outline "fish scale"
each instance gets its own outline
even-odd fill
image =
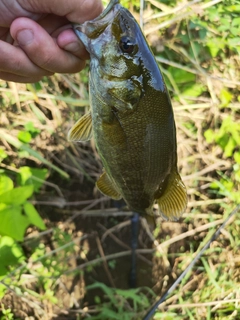
[[[177,163],[177,155],[176,132],[173,111],[168,92],[158,65],[137,22],[128,10],[121,6],[118,0],[112,0],[100,16],[93,20],[74,26],[74,30],[90,54],[90,70],[89,93],[91,110],[78,121],[69,133],[69,139],[73,141],[85,141],[94,138],[104,168],[102,174],[96,184],[102,193],[115,199],[124,199],[130,209],[143,215],[151,222],[153,215],[153,204],[157,201],[160,214],[167,219],[178,219],[187,206],[187,192],[178,172]]]

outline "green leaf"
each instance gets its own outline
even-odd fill
[[[196,83],[190,86],[187,86],[182,89],[182,94],[185,96],[192,97],[196,97],[200,96],[203,92],[204,90],[204,86],[202,84]]]
[[[0,211],[0,233],[1,235],[5,235],[11,237],[16,240],[21,241],[23,240],[25,231],[28,226],[30,223],[28,217],[22,214],[22,210],[21,206],[12,206]]]
[[[230,137],[224,149],[224,155],[227,157],[231,157],[236,146],[235,140],[231,137]]]
[[[239,165],[240,163],[240,152],[235,152],[234,155],[234,159]]]
[[[195,81],[196,76],[194,74],[181,69],[173,67],[169,67],[168,70],[170,72],[176,83],[185,83],[193,81]]]
[[[1,174],[0,177],[0,194],[1,194],[13,189],[13,182],[10,178],[5,175]]]
[[[29,202],[27,202],[23,205],[25,214],[28,216],[30,222],[34,225],[38,227],[39,229],[44,230],[46,229],[46,227],[42,219],[39,215],[37,211],[33,205]]]
[[[228,105],[231,101],[233,97],[233,96],[228,90],[224,89],[222,89],[220,93],[221,105],[221,107],[224,107]]]
[[[18,138],[21,142],[25,143],[29,143],[31,141],[32,137],[30,133],[26,131],[20,131],[18,134]]]
[[[26,131],[28,131],[31,135],[34,139],[40,132],[40,129],[35,128],[32,122],[27,122],[24,126]]]
[[[234,26],[238,27],[238,31],[239,29],[240,21],[240,17],[236,17],[238,18],[234,18],[232,21],[232,26]]]
[[[20,184],[23,185],[27,185],[31,184],[34,185],[34,191],[37,192],[38,192],[45,180],[48,174],[48,170],[44,168],[45,169],[33,168],[25,166],[19,169],[20,173],[19,174],[20,180]]]
[[[228,43],[229,45],[234,47],[235,46],[240,46],[240,37],[236,37],[232,39],[228,39]]]
[[[214,141],[215,135],[212,129],[209,129],[204,132],[204,137],[205,137],[207,142],[210,143],[212,143]]]
[[[240,32],[239,27],[233,27],[231,28],[231,32],[234,36],[238,36]]]
[[[207,46],[212,57],[216,57],[219,51],[220,50],[224,49],[225,45],[224,41],[219,37],[215,37],[217,38],[211,39],[207,42]]]
[[[0,203],[2,203],[12,205],[19,205],[24,203],[28,198],[32,196],[34,190],[33,185],[29,185],[27,186],[19,187],[0,194]]]
[[[221,150],[225,150],[226,145],[228,144],[229,139],[229,135],[226,131],[226,133],[221,134],[223,133],[218,134],[217,138],[216,136],[216,141],[218,145],[223,149]]]
[[[18,154],[19,157],[22,158],[28,158],[30,156],[28,152],[26,151],[19,151]]]
[[[6,158],[8,157],[8,156],[4,149],[2,148],[0,148],[0,161],[1,161]]]
[[[4,236],[0,238],[0,276],[2,276],[6,275],[9,271],[9,266],[14,266],[21,262],[25,260],[25,256],[21,247],[13,238],[6,236]]]

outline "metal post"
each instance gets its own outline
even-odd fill
[[[130,275],[129,284],[131,288],[135,288],[136,286],[137,265],[136,262],[136,250],[138,246],[138,242],[139,224],[139,215],[137,212],[133,212],[133,216],[131,218],[131,247],[132,251],[131,260],[131,266]]]

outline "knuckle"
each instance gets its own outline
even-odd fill
[[[82,15],[83,19],[82,23],[83,22],[87,20],[92,19],[99,15],[103,9],[101,1],[97,0],[82,0],[81,5],[81,9],[83,14]]]
[[[35,63],[41,68],[47,71],[52,72],[53,72],[54,68],[54,60],[52,55],[48,53],[43,53],[42,58],[41,56],[38,60],[37,58]]]

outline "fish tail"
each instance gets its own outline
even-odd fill
[[[186,188],[177,170],[176,170],[170,174],[168,181],[167,187],[162,195],[157,199],[156,198],[159,208],[159,213],[167,220],[178,220],[178,219],[182,214],[186,208],[187,204],[187,193]]]

